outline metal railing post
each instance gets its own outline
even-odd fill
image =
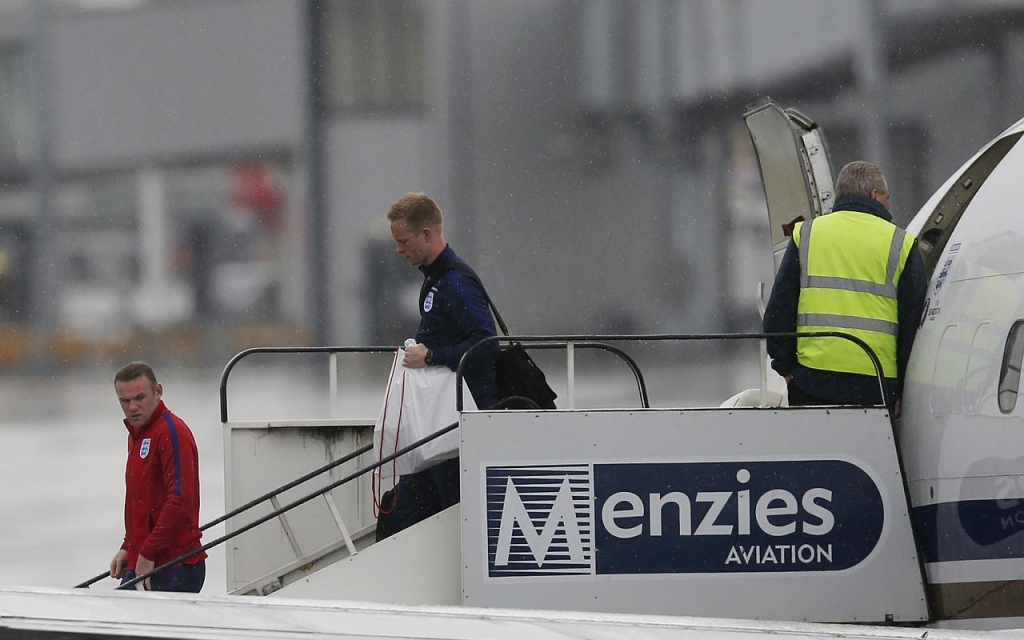
[[[575,363],[574,359],[575,347],[575,343],[571,341],[566,343],[567,377],[567,399],[568,409],[575,409]]]

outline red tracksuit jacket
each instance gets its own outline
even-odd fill
[[[200,501],[197,447],[190,429],[182,420],[168,410],[161,400],[147,424],[137,430],[124,421],[128,431],[128,457],[126,465],[125,538],[121,548],[128,552],[127,563],[133,570],[140,554],[159,566],[200,547],[201,534],[198,522]],[[204,552],[186,560],[189,565],[207,558]]]

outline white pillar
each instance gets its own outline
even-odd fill
[[[164,324],[170,319],[167,315],[170,292],[169,236],[168,231],[165,176],[159,169],[144,168],[139,171],[137,179],[138,213],[138,224],[141,276],[138,293],[140,319],[150,324]]]

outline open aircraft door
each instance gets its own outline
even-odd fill
[[[824,137],[816,122],[793,109],[784,109],[767,97],[750,105],[743,116],[751,136],[758,162],[768,206],[775,269],[777,270],[788,242],[787,228],[795,220],[808,220],[831,211],[834,200],[833,182],[828,150]]]

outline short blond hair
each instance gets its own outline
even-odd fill
[[[437,203],[423,192],[411,192],[405,194],[400,200],[391,206],[387,214],[387,218],[391,223],[400,220],[404,220],[411,231],[418,233],[427,227],[438,233],[443,233],[443,214]]]

